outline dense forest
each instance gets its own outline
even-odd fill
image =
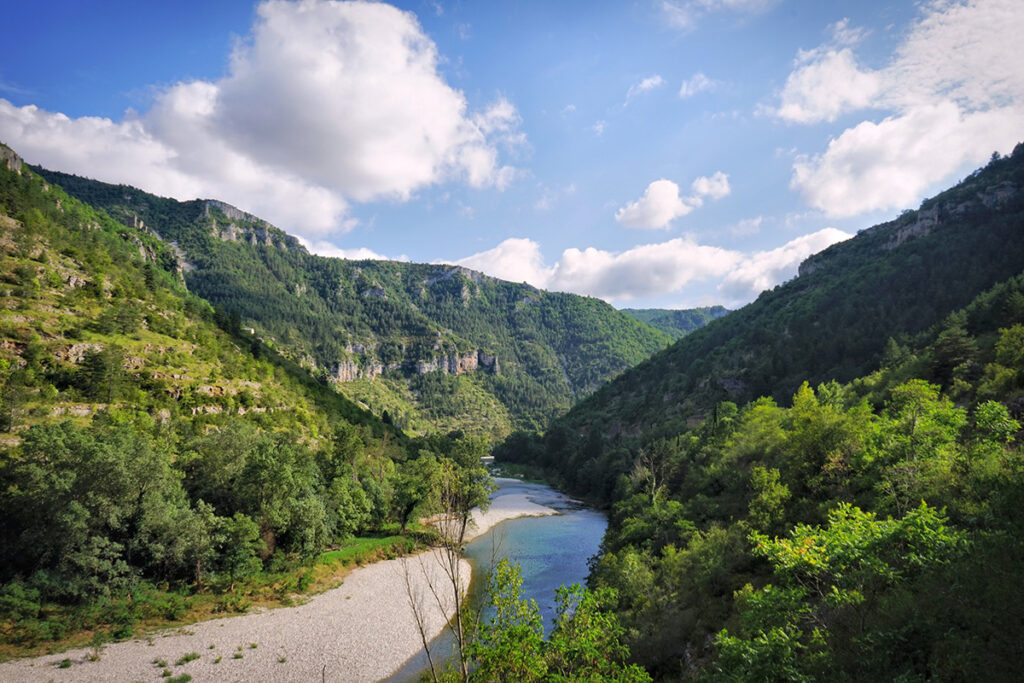
[[[708,324],[586,398],[560,423],[578,431],[597,424],[602,431],[647,432],[661,428],[671,434],[705,418],[719,401],[731,401],[741,405],[762,395],[787,402],[804,380],[814,385],[834,379],[844,383],[870,372],[879,363],[890,337],[905,346],[953,311],[967,305],[978,293],[1024,271],[1024,192],[1024,150],[1018,146],[1012,156],[996,159],[949,190],[925,201],[918,210],[904,212],[895,220],[864,230],[853,239],[832,246],[805,261],[798,277],[761,294],[755,302]]]
[[[540,435],[515,434],[497,450],[497,459],[531,465],[568,488],[610,505],[610,527],[591,573],[591,588],[616,590],[615,608],[634,658],[657,678],[728,680],[1012,680],[1019,676],[1024,615],[1017,585],[1024,560],[1024,463],[1020,449],[1024,416],[1024,265],[1021,260],[1024,145],[1010,157],[997,159],[953,189],[925,202],[921,208],[807,260],[798,279],[761,296],[756,303],[710,324],[611,383]],[[717,392],[709,388],[723,373],[746,378],[750,387],[732,389],[737,399],[706,404]],[[682,420],[677,403],[702,415],[701,420]],[[804,354],[787,354],[773,333]]]
[[[211,613],[245,611],[253,601],[269,596],[284,603],[311,584],[328,558],[406,551],[432,535],[415,521],[436,507],[439,476],[455,481],[481,476],[484,441],[457,433],[411,438],[318,381],[309,372],[240,328],[237,316],[219,313],[179,283],[167,245],[144,231],[118,223],[31,172],[7,148],[0,148],[0,300],[0,543],[0,657],[25,652],[90,631],[100,638],[127,638],[139,625]]]
[[[0,543],[0,657],[86,633],[120,639],[153,622],[172,621],[202,605],[208,614],[246,610],[259,595],[275,594],[282,604],[317,580],[319,567],[359,546],[390,554],[439,540],[418,518],[445,509],[442,491],[460,490],[466,506],[486,499],[485,438],[517,429],[493,454],[609,508],[609,528],[586,588],[562,589],[554,631],[544,635],[536,605],[521,597],[519,571],[505,563],[494,568],[486,588],[490,610],[465,641],[460,678],[487,680],[837,680],[1014,679],[1023,654],[1024,605],[1016,589],[1024,557],[1024,431],[1024,144],[918,208],[806,260],[797,276],[739,311],[717,316],[660,352],[668,336],[593,299],[545,293],[454,267],[320,259],[263,221],[216,202],[177,202],[63,175],[72,195],[0,148]],[[683,327],[694,316],[640,312],[654,323]],[[338,391],[358,390],[367,410]],[[339,383],[342,362],[356,378]],[[72,197],[92,194],[100,209]]]
[[[104,209],[127,225],[139,224],[177,246],[183,278],[190,291],[240,318],[242,324],[325,379],[340,379],[339,390],[413,434],[458,429],[499,439],[514,429],[543,429],[549,421],[612,377],[670,343],[673,337],[630,317],[598,299],[543,291],[524,284],[504,282],[461,267],[380,261],[352,261],[311,255],[293,238],[261,220],[220,202],[198,200],[183,202],[157,197],[128,186],[118,186],[42,169],[34,169],[79,199]]]
[[[704,326],[713,320],[726,315],[730,311],[722,306],[712,306],[699,308],[678,310],[670,309],[642,309],[624,308],[620,310],[634,318],[664,332],[674,339],[678,339]]]

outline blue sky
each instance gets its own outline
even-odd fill
[[[30,162],[183,199],[216,197],[264,217],[326,255],[460,263],[506,279],[604,298],[618,306],[740,305],[793,275],[805,256],[918,203],[1024,138],[1024,6],[1017,0],[932,0],[921,2],[787,2],[780,0],[638,0],[634,2],[456,2],[416,0],[395,5],[337,2],[18,2],[5,9],[5,33],[19,42],[0,57],[0,137]]]

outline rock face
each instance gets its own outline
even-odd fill
[[[23,162],[21,158],[12,150],[6,146],[0,145],[0,161],[7,169],[15,172],[20,175]]]
[[[212,211],[219,212],[230,221],[226,225],[213,219],[213,235],[224,241],[237,242],[244,242],[254,245],[274,246],[289,251],[304,250],[298,240],[256,216],[240,210],[229,204],[215,200],[205,200],[203,218],[212,219]]]
[[[964,214],[982,208],[993,210],[998,209],[1017,195],[1020,189],[1011,181],[1007,180],[978,192],[965,200],[935,203],[916,211],[906,211],[899,219],[860,231],[865,234],[876,233],[889,236],[888,240],[879,247],[888,250],[894,249],[914,238],[926,236],[946,222],[955,220]],[[829,255],[827,251],[813,255],[799,265],[798,276],[804,276],[828,266]]]
[[[403,363],[393,363],[385,364],[375,361],[361,365],[351,360],[339,361],[332,378],[338,382],[346,382],[358,379],[368,379],[373,380],[386,371],[400,370],[421,375],[437,371],[453,375],[458,375],[483,369],[495,374],[499,373],[498,357],[487,354],[479,349],[462,354],[439,355],[429,359]]]
[[[78,364],[82,362],[87,354],[103,351],[104,345],[100,343],[74,343],[63,349],[57,351],[53,354],[57,360]]]

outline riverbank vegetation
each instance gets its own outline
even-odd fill
[[[1024,608],[1017,586],[1024,561],[1024,461],[1020,448],[1024,407],[1024,275],[1014,276],[983,292],[917,336],[882,340],[874,369],[846,382],[803,383],[784,401],[764,396],[742,404],[720,400],[700,422],[664,416],[652,427],[627,430],[630,412],[609,413],[609,400],[586,401],[542,436],[517,434],[496,452],[496,460],[538,465],[569,490],[603,499],[610,507],[609,528],[590,578],[591,590],[615,589],[615,609],[634,660],[663,680],[1011,680],[1018,676]],[[637,380],[654,372],[659,357],[602,391],[630,389],[618,405],[667,400]],[[993,161],[1000,173],[1024,163],[1024,151],[1019,146],[1014,159]],[[866,332],[856,326],[830,330],[837,340]]]
[[[236,315],[216,310],[183,287],[169,246],[151,233],[119,223],[48,184],[22,165],[0,168],[0,546],[0,638],[4,657],[54,648],[89,638],[124,638],[152,626],[241,611],[255,604],[286,604],[294,596],[335,583],[345,564],[396,555],[436,539],[415,521],[436,509],[441,472],[479,469],[485,441],[456,433],[414,439],[325,386],[274,346],[243,330]]]

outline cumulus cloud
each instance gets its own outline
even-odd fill
[[[639,82],[633,85],[628,89],[626,97],[625,104],[628,104],[630,100],[639,95],[661,87],[664,83],[663,79],[660,75],[657,74],[643,79]]]
[[[742,259],[723,279],[717,289],[729,300],[743,302],[752,300],[761,292],[796,276],[799,264],[809,256],[822,250],[835,243],[847,240],[854,236],[834,228],[826,228],[817,232],[799,237],[776,249],[756,252]]]
[[[699,245],[682,237],[660,243],[637,246],[624,252],[616,253],[593,248],[581,249],[571,248],[564,251],[548,282],[548,287],[556,290],[577,292],[611,300],[626,301],[640,297],[676,291],[692,281],[725,275],[738,261],[739,255],[735,252],[711,246]]]
[[[615,214],[615,220],[627,228],[648,229],[660,229],[667,228],[670,222],[676,218],[687,214],[693,210],[694,205],[686,202],[679,196],[679,185],[667,179],[660,179],[650,183],[641,198],[619,209]]]
[[[799,157],[795,163],[791,187],[801,192],[809,204],[835,217],[852,216],[872,209],[901,207],[920,197],[930,185],[943,179],[967,161],[980,165],[989,158],[992,149],[1010,149],[1021,135],[1021,114],[1008,108],[969,113],[961,111],[954,102],[945,103],[916,107],[902,116],[889,117],[878,123],[864,121],[830,141],[824,154],[813,157]]]
[[[810,205],[836,217],[914,205],[931,186],[968,164],[981,164],[994,150],[1007,153],[1020,138],[1020,122],[1024,120],[1024,71],[1019,66],[1019,36],[1024,34],[1024,14],[1015,0],[937,0],[925,4],[921,14],[886,64],[873,72],[859,67],[851,48],[863,35],[843,21],[835,27],[832,43],[798,56],[797,67],[787,81],[774,114],[791,122],[808,123],[833,120],[845,113],[870,108],[885,112],[881,120],[864,120],[832,138],[822,154],[796,156],[791,185]]]
[[[881,80],[878,74],[860,70],[850,47],[839,50],[829,50],[811,55],[803,55],[800,59],[801,64],[788,78],[780,96],[780,105],[774,113],[780,118],[793,122],[806,124],[824,121],[833,121],[840,115],[850,111],[865,108],[873,102],[881,87]]]
[[[692,188],[696,195],[703,197],[706,196],[714,200],[720,199],[730,194],[731,190],[727,174],[717,170],[711,177],[698,177],[692,184]]]
[[[836,242],[848,239],[852,235],[829,228],[796,239],[774,250],[745,254],[739,251],[699,244],[688,238],[677,238],[660,243],[640,245],[619,253],[593,248],[565,250],[557,262],[550,266],[545,263],[539,244],[529,239],[507,239],[495,248],[453,262],[510,281],[523,281],[540,288],[589,295],[612,301],[629,301],[640,297],[662,295],[680,291],[690,283],[716,279],[720,281],[718,289],[728,305],[738,305],[751,301],[758,293],[794,276],[800,262],[810,255]]]
[[[678,93],[679,98],[688,98],[703,92],[711,91],[718,87],[719,82],[711,79],[701,72],[698,72],[689,79],[683,82]]]
[[[524,238],[511,238],[501,242],[497,247],[453,262],[456,265],[461,265],[510,282],[525,282],[540,288],[546,288],[552,274],[552,269],[545,266],[540,246],[537,242]]]
[[[91,117],[75,118],[0,101],[0,136],[31,161],[113,182],[129,182],[157,193],[178,197],[213,196],[236,204],[300,234],[322,235],[352,226],[345,218],[349,200],[408,199],[420,188],[448,181],[464,182],[474,187],[505,187],[517,174],[499,161],[498,148],[522,145],[518,112],[503,98],[479,112],[471,112],[463,94],[449,86],[439,74],[437,48],[423,32],[414,15],[384,4],[269,0],[259,5],[251,37],[234,48],[226,76],[214,82],[198,81],[177,84],[160,91],[149,111],[117,121]]]
[[[676,183],[666,179],[661,179],[651,182],[640,199],[630,202],[616,211],[615,220],[625,227],[639,229],[666,229],[674,219],[686,215],[703,204],[703,197],[709,197],[715,201],[731,193],[727,174],[719,171],[708,177],[698,177],[692,184],[693,195],[685,198],[680,197],[679,187]]]

